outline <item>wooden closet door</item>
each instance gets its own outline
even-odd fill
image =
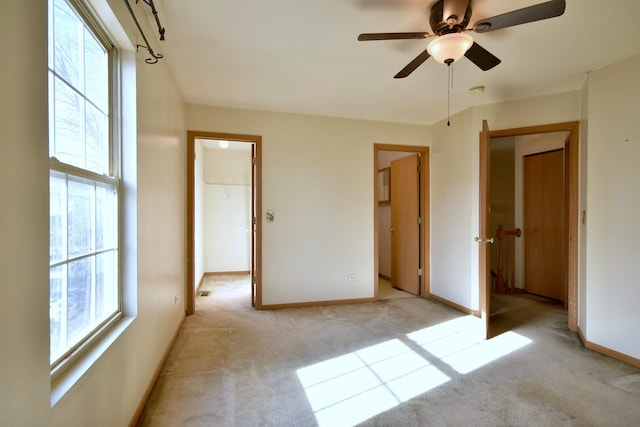
[[[418,220],[420,213],[420,176],[418,171],[419,163],[419,156],[415,154],[391,162],[391,276],[392,285],[398,288],[416,295],[420,293],[418,270],[420,266],[420,227]]]
[[[525,289],[530,293],[563,301],[565,297],[564,280],[564,221],[563,217],[564,201],[563,166],[564,162],[562,149],[549,152],[531,155],[524,157],[523,177],[524,185],[524,257]]]

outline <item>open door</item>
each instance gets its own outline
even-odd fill
[[[420,294],[420,225],[421,221],[420,214],[420,157],[417,153],[391,162],[391,224],[391,279],[393,286],[416,295]]]
[[[563,286],[564,288],[563,303],[564,308],[568,309],[569,293],[569,266],[571,258],[569,247],[570,247],[570,233],[569,231],[571,226],[570,215],[570,195],[571,188],[570,184],[571,158],[571,134],[569,134],[564,142],[564,168],[563,166],[564,175],[563,180],[564,186],[563,190],[564,194],[563,207],[563,266],[565,266],[563,273]]]
[[[256,149],[256,145],[252,143],[251,146],[251,160],[252,164],[251,171],[251,193],[250,204],[251,220],[250,259],[251,257],[250,263],[251,269],[250,273],[251,285],[251,305],[255,308],[257,304],[256,289],[256,244],[257,224],[256,201],[256,170],[257,164]]]
[[[255,136],[252,140],[252,186],[251,209],[252,220],[251,247],[251,285],[252,293],[251,298],[252,306],[256,309],[262,309],[262,265],[261,261],[262,247],[262,234],[261,215],[262,209],[261,174],[262,142],[261,137]]]
[[[490,302],[491,294],[490,259],[490,249],[489,244],[493,242],[493,238],[489,237],[490,229],[490,217],[489,213],[490,207],[490,140],[489,129],[487,121],[483,120],[482,130],[480,133],[479,188],[479,226],[478,235],[475,239],[479,246],[478,250],[479,258],[479,279],[480,285],[479,308],[484,327],[484,335],[487,340],[489,337]]]

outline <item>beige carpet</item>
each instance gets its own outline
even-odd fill
[[[495,300],[494,327],[505,330],[486,342],[469,332],[476,320],[434,301],[417,298],[390,299],[375,303],[256,312],[250,307],[248,278],[209,278],[203,286],[210,296],[197,298],[197,314],[187,318],[138,425],[143,426],[430,426],[640,426],[640,370],[583,348],[576,335],[567,331],[567,313],[560,307],[529,296],[501,297]]]
[[[392,286],[390,282],[384,279],[379,278],[378,291],[378,298],[381,300],[387,299],[404,298],[412,298],[416,297],[416,296],[408,292],[399,289]]]

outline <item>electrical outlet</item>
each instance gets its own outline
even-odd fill
[[[179,296],[176,294],[174,298],[174,305],[177,304],[178,300],[179,300]]]
[[[348,275],[348,281],[354,281],[358,280],[358,276],[354,274],[350,274],[352,275]]]

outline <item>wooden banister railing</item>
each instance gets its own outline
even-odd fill
[[[496,234],[498,245],[498,265],[495,280],[495,287],[494,291],[501,294],[516,292],[515,283],[515,238],[521,236],[521,229],[517,228],[513,230],[507,230],[500,224],[497,229]],[[514,236],[510,240],[508,236]]]

